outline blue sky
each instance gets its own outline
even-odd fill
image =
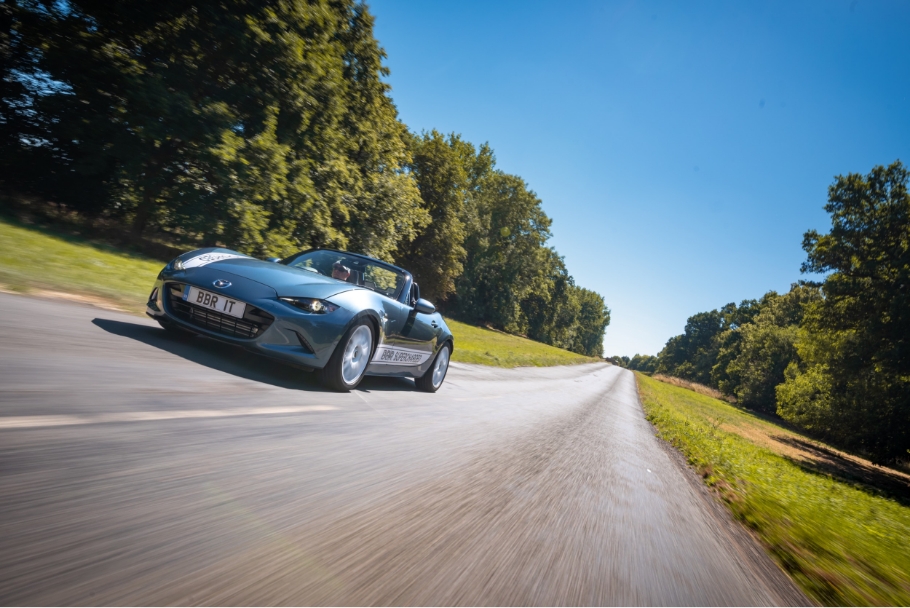
[[[829,0],[816,2],[661,1],[615,2],[412,2],[377,0],[368,3],[376,19],[375,35],[387,52],[392,94],[403,121],[414,131],[434,129],[459,133],[472,143],[490,142],[501,170],[520,175],[541,198],[546,212],[554,221],[552,243],[563,256],[578,284],[603,294],[613,316],[605,340],[605,354],[658,353],[668,338],[682,332],[687,316],[771,291],[786,291],[800,275],[802,233],[811,228],[827,231],[826,194],[835,174],[862,172],[898,159],[910,164],[910,1]]]

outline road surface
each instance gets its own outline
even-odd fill
[[[453,364],[444,387],[435,395],[420,393],[405,379],[366,379],[355,393],[324,392],[311,376],[207,339],[172,337],[149,320],[85,306],[0,293],[0,605],[328,604],[333,605],[707,605],[808,604],[807,600],[715,502],[676,456],[656,439],[641,410],[632,373],[609,365],[507,370]]]

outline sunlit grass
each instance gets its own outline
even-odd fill
[[[774,423],[716,399],[636,373],[645,413],[663,438],[681,450],[706,481],[718,491],[735,515],[756,532],[777,560],[812,598],[829,605],[910,605],[910,511],[906,496],[888,497],[877,488],[838,471],[838,464],[894,479],[899,488],[904,477],[836,453]]]
[[[452,320],[445,319],[454,336],[455,348],[452,359],[457,361],[503,367],[567,365],[600,361],[599,359],[584,356],[524,338],[469,325]]]
[[[0,220],[0,283],[15,291],[46,290],[87,295],[103,299],[132,312],[141,312],[158,272],[165,266],[163,262],[123,252],[107,245],[45,231]]]

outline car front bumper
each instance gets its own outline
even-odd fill
[[[247,304],[243,319],[238,319],[185,302],[182,298],[183,288],[188,284],[210,292],[216,292],[205,279],[188,280],[182,273],[175,273],[171,276],[158,276],[145,312],[152,318],[161,319],[196,333],[239,346],[251,351],[306,369],[320,369],[326,365],[340,339],[354,316],[353,312],[341,307],[331,313],[321,314],[307,313],[280,299],[274,290],[259,283],[240,277],[231,277],[232,286],[217,292]]]

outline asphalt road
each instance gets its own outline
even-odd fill
[[[171,337],[149,320],[78,305],[0,294],[0,602],[4,605],[328,604],[466,605],[709,605],[808,604],[807,600],[715,502],[673,453],[656,439],[641,410],[632,373],[608,365],[506,370],[453,364],[444,387],[435,395],[420,394],[407,379],[368,379],[351,395],[324,392],[312,377],[207,339]]]

